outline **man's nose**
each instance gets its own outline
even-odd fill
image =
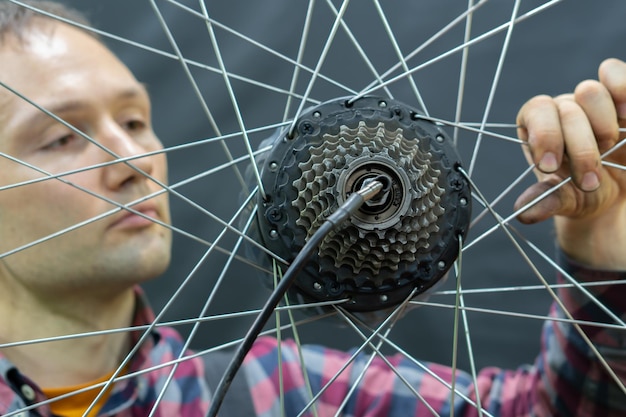
[[[122,187],[126,184],[131,183],[150,176],[154,168],[154,156],[140,157],[148,153],[149,149],[121,126],[113,122],[106,124],[99,136],[98,141],[103,147],[103,151],[108,153],[107,159],[112,162],[119,158],[124,160],[119,162],[115,162],[105,167],[105,181],[108,187],[112,189],[117,189]]]

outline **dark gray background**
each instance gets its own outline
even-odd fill
[[[626,34],[624,2],[617,0],[593,1],[569,0],[516,26],[489,121],[513,123],[518,107],[531,96],[540,93],[555,94],[571,91],[579,80],[595,77],[599,61],[610,56],[624,57],[623,44]],[[153,98],[155,130],[167,146],[215,136],[178,62],[107,38],[106,42],[148,87]],[[208,2],[209,14],[219,21],[292,57],[296,55],[306,4],[302,1],[236,1]],[[540,322],[475,313],[469,314],[478,365],[516,366],[533,360],[538,348]],[[82,1],[66,1],[85,11],[100,29],[171,53],[171,47],[148,1],[133,0]],[[463,278],[465,288],[538,283],[501,232],[465,254]],[[468,2],[445,0],[383,1],[386,12],[405,54],[461,13]],[[409,314],[394,330],[394,339],[419,358],[450,363],[451,311],[424,307]],[[292,66],[215,28],[228,70],[288,89]],[[471,48],[463,120],[480,122],[505,32]],[[490,199],[525,167],[517,145],[486,138],[474,179]],[[454,113],[460,54],[456,54],[415,75],[431,115],[451,119]],[[164,1],[157,1],[185,57],[216,66],[215,54],[203,22]],[[392,50],[369,3],[353,1],[345,17],[380,72],[396,61]],[[216,297],[210,313],[242,310],[259,305],[267,293],[252,270],[236,262],[226,275],[226,286]],[[146,285],[155,309],[160,309],[207,249],[183,236],[176,236],[173,265],[163,278]],[[230,218],[239,188],[229,171],[180,188],[183,194],[225,219]],[[232,81],[247,127],[263,126],[281,120],[285,97],[238,81]],[[220,255],[209,257],[165,316],[167,320],[197,316],[225,259]],[[370,82],[371,76],[341,30],[322,72],[358,89]],[[239,130],[221,76],[191,69],[223,133]],[[221,148],[211,145],[170,154],[171,183],[175,182],[225,161]],[[545,314],[550,298],[541,291],[467,297],[468,305]],[[214,222],[177,198],[172,199],[174,222],[180,228],[212,240],[219,229]],[[304,339],[345,349],[358,341],[347,329],[325,322],[303,328]],[[507,21],[511,13],[513,1],[493,0],[475,14],[473,36]],[[305,65],[314,66],[332,22],[327,4],[318,3]],[[246,321],[220,325],[204,325],[192,346],[202,348],[239,336]],[[410,62],[411,67],[461,43],[464,31],[461,24]],[[526,236],[538,242],[550,254],[554,253],[550,223],[534,227],[520,227]],[[319,80],[313,94],[316,99],[327,99],[346,94]],[[416,103],[404,82],[393,89],[393,95],[412,104]],[[465,157],[475,142],[475,133],[461,135],[461,150]],[[505,215],[511,212],[513,197],[501,202],[498,209]],[[235,155],[242,155],[240,137],[232,140]],[[522,11],[529,10],[542,2],[522,1]],[[471,232],[472,237],[493,222],[489,220]],[[299,92],[303,92],[308,76],[302,74]],[[461,354],[460,366],[468,367],[466,355]],[[550,277],[554,274],[540,262],[540,266]],[[197,11],[197,2],[184,2]],[[263,134],[251,137],[256,144]],[[452,298],[438,298],[450,304]]]

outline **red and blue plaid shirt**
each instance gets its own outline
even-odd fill
[[[179,334],[173,328],[161,327],[153,330],[148,336],[127,366],[126,375],[139,374],[116,382],[106,402],[100,410],[99,416],[117,416],[121,417],[148,416],[151,411],[172,368],[182,350],[183,343]],[[204,417],[209,399],[208,389],[204,379],[204,367],[201,359],[181,361],[157,408],[154,417],[171,417],[175,416]],[[37,385],[19,372],[5,357],[0,356],[0,415],[26,408],[31,413],[15,414],[21,417],[52,417],[46,398]],[[133,326],[144,326],[153,322],[154,315],[142,294],[141,290],[137,288],[137,304]],[[132,333],[133,342],[137,342],[144,332],[139,330]],[[162,368],[157,365],[166,363],[171,364]],[[149,372],[142,371],[157,367]]]
[[[489,416],[626,416],[626,395],[572,325],[563,321],[547,321],[544,327],[541,350],[535,364],[510,371],[489,367],[480,372],[477,381],[482,406]],[[457,416],[474,416],[478,413],[472,403],[476,398],[473,380],[466,374],[459,372],[455,375],[457,392],[452,405],[449,390],[441,380],[449,383],[454,378],[450,368],[433,364],[419,364],[400,355],[395,355],[388,359],[423,400],[418,399],[398,376],[380,358],[376,358],[343,408],[342,416],[431,416],[434,412],[448,416],[453,405]],[[257,416],[280,416],[278,342],[271,338],[260,338],[248,355],[242,369]],[[203,417],[208,407],[208,393],[202,360],[192,359],[181,363],[156,409],[155,417]],[[134,416],[148,416],[172,367],[167,366],[116,383],[99,415]],[[0,414],[4,415],[31,404],[33,415],[50,416],[48,406],[36,404],[46,400],[38,387],[19,372],[6,358],[0,357]],[[284,415],[295,417],[310,400],[301,368],[297,349],[293,342],[281,342]],[[177,359],[182,347],[181,338],[173,329],[157,328],[131,361],[129,374]],[[583,329],[621,381],[626,384],[626,330],[616,325],[612,328],[584,325]],[[305,346],[303,353],[312,392],[316,393],[343,367],[350,354],[318,346]],[[368,359],[367,355],[359,355],[319,398],[315,406],[319,416],[334,416]],[[561,288],[559,296],[572,316],[579,321],[614,323],[604,311],[577,290]],[[597,298],[622,319],[626,318],[626,285],[599,285],[590,289]],[[587,269],[567,260],[562,260],[565,269],[579,281],[609,281],[626,279],[626,272],[605,272]],[[153,317],[152,313],[140,296],[135,325],[150,323]],[[554,305],[550,313],[552,317],[563,318],[563,313]]]

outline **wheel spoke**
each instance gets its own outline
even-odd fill
[[[369,70],[373,75],[378,82],[382,82],[382,78],[371,61],[368,55],[366,54],[361,45],[348,26],[342,16],[340,19],[339,13],[340,13],[334,5],[331,0],[326,0],[326,3],[340,23],[341,27],[348,37],[350,41],[352,46],[356,49],[360,57],[364,62]],[[384,89],[386,94],[389,98],[394,98],[390,90],[385,87]]]
[[[312,401],[313,397],[313,391],[311,386],[311,382],[303,353],[301,340],[295,318],[293,314],[292,310],[287,310],[291,332],[292,332],[296,346],[299,360],[300,360],[300,368],[302,372],[305,386],[309,400]],[[282,274],[280,269],[274,260],[273,264],[275,272],[282,280]],[[313,403],[310,408],[314,417],[318,417],[317,405]],[[285,294],[285,305],[289,306],[291,305],[288,294]],[[279,342],[282,339],[278,338]],[[339,303],[334,305],[340,305]]]
[[[489,94],[485,108],[483,112],[483,120],[482,118],[480,129],[484,130],[486,124],[490,114],[497,88],[499,84],[501,74],[505,59],[508,52],[511,38],[518,14],[520,4],[520,0],[515,0],[510,21],[508,25],[506,34],[499,58],[495,73],[489,92]],[[479,134],[476,140],[469,167],[468,174],[472,177],[476,164],[476,160],[482,141],[482,134]]]
[[[233,29],[221,23],[183,5],[179,2],[174,0],[165,0],[194,15],[219,28],[253,45],[259,49],[265,51],[297,69],[302,70],[311,74],[315,74],[315,70],[304,65],[296,59],[296,61],[283,54],[245,35],[239,31]],[[346,93],[352,94],[356,93],[354,90],[332,78],[328,77],[321,73],[317,73],[317,77],[337,87]],[[291,91],[279,90],[290,97],[304,100],[304,96],[295,95]],[[318,104],[318,101],[308,98],[305,100],[313,104]],[[229,73],[228,76],[235,79],[240,79],[240,77]],[[270,90],[272,86],[267,85]],[[220,72],[220,70],[215,70],[215,72]]]
[[[17,87],[0,81],[0,92],[25,102],[103,152],[107,157],[64,166],[60,172],[3,146],[0,159],[31,174],[0,185],[0,192],[20,196],[22,186],[61,187],[100,204],[106,211],[70,225],[48,229],[34,240],[2,249],[0,263],[23,251],[58,238],[126,210],[167,229],[186,246],[180,255],[183,272],[175,271],[174,287],[150,324],[36,338],[46,333],[31,333],[31,340],[3,339],[0,349],[134,333],[138,337],[109,380],[7,413],[11,417],[91,390],[98,393],[84,414],[90,414],[114,384],[157,371],[163,376],[149,416],[160,414],[184,362],[242,344],[238,333],[201,332],[201,327],[222,326],[238,332],[261,312],[257,305],[264,296],[255,286],[280,283],[293,255],[272,245],[273,232],[286,241],[338,209],[333,206],[294,222],[295,230],[277,226],[268,208],[272,204],[298,216],[303,210],[282,194],[304,184],[300,194],[317,191],[308,179],[322,177],[330,168],[313,159],[305,176],[299,148],[280,154],[280,145],[298,136],[301,121],[323,115],[324,126],[343,126],[345,119],[332,106],[357,107],[367,99],[380,104],[362,111],[395,114],[386,104],[408,99],[405,113],[395,113],[401,126],[408,118],[418,127],[431,126],[453,142],[459,167],[466,192],[457,209],[471,198],[474,211],[465,213],[471,233],[459,232],[458,254],[449,261],[431,265],[450,267],[456,281],[441,281],[442,287],[422,283],[419,291],[389,307],[390,287],[403,287],[404,276],[395,283],[377,276],[373,291],[381,300],[360,310],[360,282],[360,269],[333,259],[342,293],[336,301],[327,292],[315,303],[326,260],[318,253],[319,273],[309,281],[297,281],[274,312],[273,328],[260,333],[276,337],[277,369],[273,369],[276,399],[272,409],[290,415],[292,387],[286,385],[294,369],[301,378],[298,400],[306,404],[299,416],[328,414],[324,400],[341,381],[350,379],[345,396],[337,401],[336,416],[346,412],[381,363],[427,415],[438,416],[441,410],[404,369],[406,357],[413,371],[446,391],[439,396],[455,415],[462,403],[479,416],[490,416],[480,368],[487,359],[476,333],[485,324],[473,319],[521,321],[537,328],[541,322],[567,327],[611,381],[610,390],[626,393],[618,368],[588,336],[596,332],[624,332],[626,320],[602,301],[603,286],[626,286],[626,280],[581,282],[563,267],[534,230],[513,227],[515,218],[573,181],[568,177],[517,209],[504,208],[532,178],[536,165],[526,166],[520,151],[529,144],[516,136],[517,125],[505,121],[527,97],[505,83],[518,82],[530,31],[519,23],[538,16],[563,0],[509,1],[468,0],[461,5],[422,4],[388,5],[378,0],[357,5],[346,0],[271,3],[264,11],[254,3],[219,5],[203,0],[151,0],[125,8],[145,7],[148,37],[120,36],[118,30],[98,30],[42,10],[21,0],[9,2],[81,29],[175,69],[180,80],[165,70],[161,79],[181,84],[198,110],[196,115],[170,96],[165,99],[176,126],[163,149],[122,157],[106,146],[96,133],[22,94]],[[156,191],[124,204],[77,179],[118,164],[131,168]],[[332,331],[347,337],[356,347],[336,373],[318,383],[305,341],[322,339]],[[134,372],[127,367],[145,338],[163,326],[176,329],[183,335],[181,352],[168,361]],[[185,214],[170,224],[134,209],[138,204],[165,195]],[[500,249],[523,265],[496,282],[469,280],[478,266],[480,276],[500,259]],[[414,341],[422,325],[437,332],[431,318],[446,320],[442,343],[446,348],[434,354]],[[606,318],[601,323],[569,311],[556,292],[565,290],[579,294],[581,301]],[[166,182],[141,169],[141,158],[171,159],[175,181]],[[504,305],[501,299],[516,295],[547,299],[563,314],[543,313],[533,303]],[[626,138],[600,156],[602,168],[613,173],[626,170],[626,166],[611,159],[626,143]],[[337,226],[337,245],[322,254],[347,253],[352,231]],[[346,158],[362,158],[373,149],[360,135]],[[405,333],[397,323],[410,309],[418,318]],[[138,71],[156,93],[156,99],[165,91]],[[387,233],[382,226],[362,232],[366,236]],[[425,363],[414,358],[416,353],[436,356]],[[102,5],[103,19],[118,6]],[[296,181],[285,173],[300,170],[304,176]],[[530,272],[535,281],[519,281],[520,274]],[[342,278],[344,265],[358,275]],[[269,170],[276,174],[276,186],[266,179]],[[445,361],[445,373],[429,363]],[[504,246],[485,255],[487,245],[498,245]],[[409,233],[426,233],[415,223]],[[550,273],[558,276],[558,283],[548,283]],[[152,117],[159,132],[162,117]],[[384,158],[396,159],[389,146]],[[381,249],[381,258],[397,256]],[[329,136],[319,136],[321,142],[330,142]],[[320,105],[317,115],[309,108]],[[300,370],[290,360],[298,359]]]
[[[305,17],[305,23],[304,23],[300,39],[296,61],[292,75],[289,91],[290,93],[287,97],[285,108],[282,120],[285,122],[289,119],[290,109],[291,111],[293,93],[295,92],[300,72],[300,67],[305,54],[306,45],[309,37],[313,15],[313,11],[315,7],[315,0],[309,0],[308,6]]]
[[[386,328],[389,323],[395,323],[401,310],[396,308],[372,333],[354,352],[349,358],[335,373],[332,377],[330,377],[324,386],[320,390],[302,410],[299,415],[300,416],[307,412],[314,402],[318,400],[347,368],[354,363],[357,358],[363,351],[379,333],[383,333],[383,329]],[[346,323],[352,321],[348,318],[346,318]],[[339,407],[338,412],[343,408]],[[391,329],[388,327],[387,331]],[[339,317],[342,318],[341,314]]]
[[[383,346],[386,337],[390,329],[389,328],[384,337],[380,339],[378,344],[369,343],[368,346],[373,350],[371,358],[373,359],[375,355],[385,362],[385,363],[394,373],[400,380],[420,401],[431,413],[434,417],[439,415],[434,409],[413,386],[388,359],[379,349]],[[367,336],[354,324],[355,318],[351,318],[345,313],[338,310],[343,317],[345,322],[348,323],[356,334],[365,341],[368,340]],[[363,372],[359,375],[364,375],[367,369],[366,365]],[[353,384],[353,389],[357,385]]]
[[[311,93],[327,55],[344,15],[349,3],[349,0],[343,0],[342,5],[337,15],[319,58],[315,68],[304,94],[304,100],[301,101],[294,117],[294,120],[289,130],[289,136],[292,136],[296,122],[304,108],[306,102]]]
[[[396,54],[403,70],[408,73],[409,68],[398,44],[396,37],[393,32],[390,24],[380,4],[379,0],[374,0],[374,4],[379,17],[383,23],[388,39],[389,39]],[[419,105],[419,106],[427,117],[429,114],[427,107],[418,88],[412,75],[408,76],[408,79],[411,88]],[[377,74],[377,81],[382,83],[382,78]],[[389,91],[386,87],[385,91]]]
[[[215,299],[219,290],[222,285],[234,259],[234,256],[238,251],[243,241],[242,235],[237,240],[233,248],[232,253],[227,259],[222,270],[213,287],[205,303],[197,317],[199,319],[207,314]],[[173,380],[175,373],[178,368],[178,363],[173,366],[164,382],[150,413],[149,417],[152,417],[157,410],[162,399],[165,394],[168,387]],[[191,342],[199,330],[201,322],[198,319],[194,324],[182,347],[181,352],[178,358],[180,359],[186,355],[186,353],[190,348]],[[197,263],[184,281],[185,283],[189,282],[195,276],[201,265],[205,263],[212,252],[212,246],[205,253]],[[249,200],[241,205],[240,209],[234,213],[233,217],[230,219],[229,224],[236,222]],[[246,233],[254,219],[256,212],[252,210],[242,233]],[[216,245],[226,234],[227,230],[224,228],[216,240]],[[280,336],[280,323],[276,326],[277,336]],[[249,198],[255,194],[251,194]]]
[[[416,49],[402,59],[406,62],[421,52],[429,46],[438,40],[466,18],[469,15],[483,5],[487,3],[488,0],[481,0],[481,1],[468,10],[458,16],[450,22],[428,39],[420,44]],[[370,93],[379,87],[376,86],[376,82],[374,81],[361,90],[353,99],[362,97]],[[382,74],[382,78],[386,78],[402,66],[402,63],[397,63]],[[404,70],[404,74],[408,76],[412,75],[416,71],[412,70]]]
[[[492,213],[497,220],[501,228],[513,244],[518,253],[531,269],[534,274],[540,281],[544,285],[546,290],[553,300],[570,320],[574,320],[571,314],[557,295],[550,287],[547,281],[540,272],[514,237],[508,227],[500,216],[496,213],[492,211]],[[626,394],[626,387],[619,377],[607,362],[603,355],[599,352],[597,348],[592,342],[589,337],[576,322],[571,325],[584,341],[587,347],[591,350],[598,361],[616,385],[617,388]],[[464,175],[469,179],[469,175],[461,169]],[[481,200],[485,201],[484,197],[478,195]]]
[[[529,18],[550,7],[562,1],[563,0],[552,0],[518,17],[512,22],[505,23],[495,28],[476,37],[469,41],[455,47],[415,67],[411,68],[408,72],[404,72],[383,82],[384,83],[374,85],[365,89],[357,94],[352,100],[371,94],[380,89],[390,85],[432,65],[461,51],[468,47],[478,44],[503,31],[508,30],[509,27]],[[466,13],[458,17],[465,18]],[[476,5],[482,5],[482,2]],[[387,74],[384,72],[383,77]],[[457,19],[461,21],[464,19]]]
[[[453,133],[453,141],[455,145],[458,144],[459,129],[458,126],[460,124],[463,107],[463,104],[465,92],[465,84],[467,77],[467,69],[469,53],[469,48],[463,48],[460,68],[459,71],[459,78],[454,121],[455,125]],[[468,13],[465,21],[465,30],[463,42],[467,43],[471,38],[472,23],[473,13]],[[468,10],[472,10],[474,4],[474,0],[468,0]]]
[[[469,324],[461,282],[462,271],[463,239],[459,235],[459,253],[454,267],[456,272],[456,295],[454,309],[453,362],[452,373],[453,377],[451,385],[452,386],[450,403],[454,405],[455,386],[457,367],[457,360],[458,350],[457,346],[458,324],[459,313],[463,323],[463,327],[470,365],[470,372],[473,382],[474,393],[476,397],[476,407],[479,417],[483,417],[483,410],[479,388],[477,372],[474,357],[473,345],[471,339]],[[451,417],[454,413],[454,407],[450,407],[450,411]]]

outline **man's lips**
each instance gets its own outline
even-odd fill
[[[124,210],[117,215],[109,227],[116,228],[140,228],[149,226],[155,223],[152,219],[159,219],[159,212],[157,206],[152,203],[143,203],[129,207],[133,210],[142,214],[144,216],[125,210]]]

